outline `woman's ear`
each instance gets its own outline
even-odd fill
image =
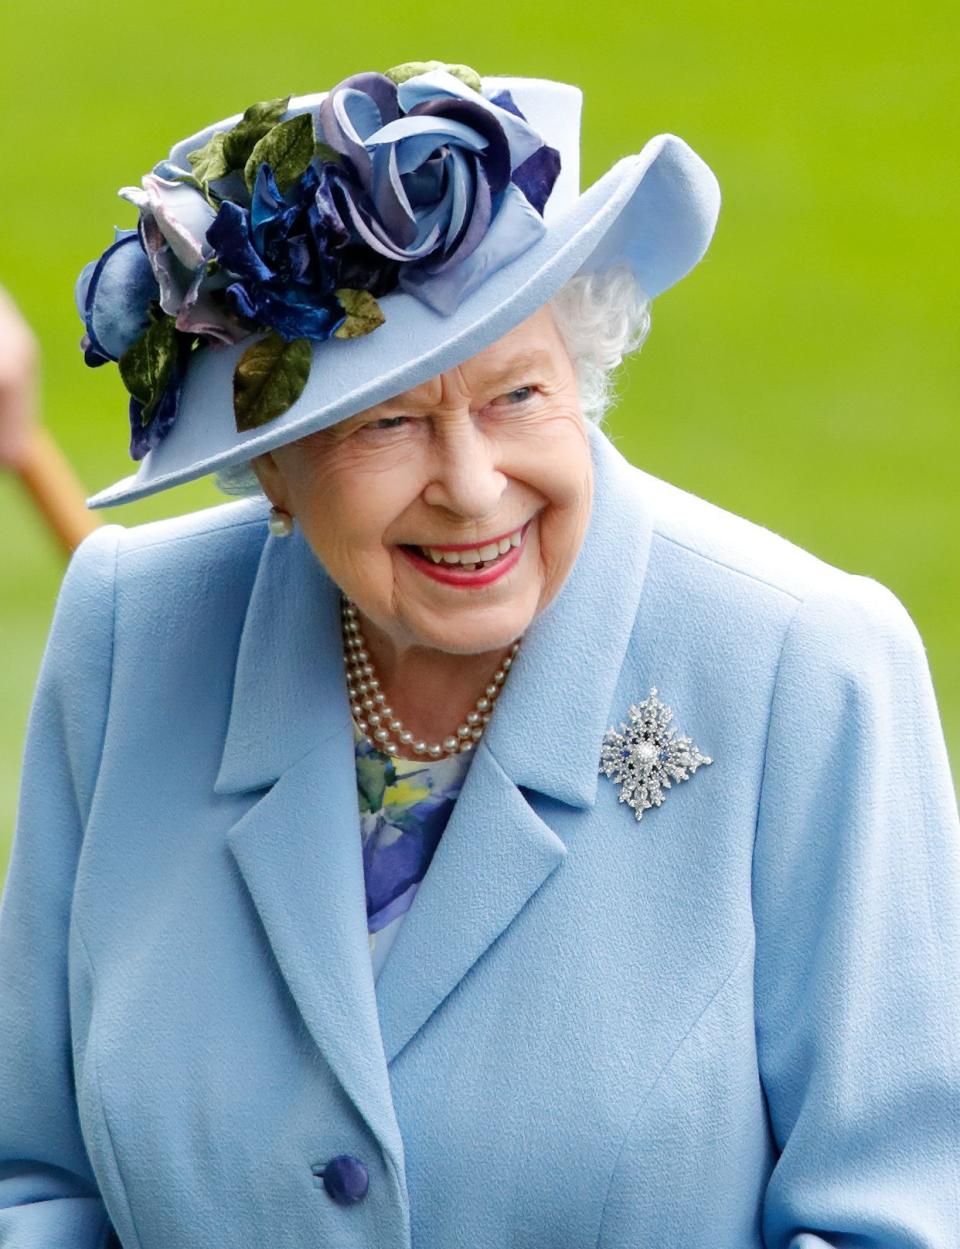
[[[251,465],[260,483],[262,489],[273,506],[289,513],[285,480],[275,458],[271,452],[267,452],[254,457],[251,461]]]

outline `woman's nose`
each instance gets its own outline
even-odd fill
[[[471,519],[482,519],[495,514],[507,483],[507,477],[499,467],[495,444],[483,434],[469,415],[463,420],[444,422],[444,427],[435,438],[431,479],[423,492],[427,504],[443,507],[458,516]]]

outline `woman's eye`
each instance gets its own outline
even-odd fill
[[[500,397],[499,402],[505,401],[507,405],[514,405],[526,402],[532,397],[535,387],[528,385],[513,390]]]
[[[399,414],[398,416],[386,417],[367,423],[363,428],[378,430],[386,430],[399,428],[401,424],[409,418]]]

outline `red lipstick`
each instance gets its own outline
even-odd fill
[[[398,550],[418,570],[436,581],[449,585],[466,588],[486,586],[498,580],[517,564],[524,550],[530,521],[521,530],[521,543],[483,569],[470,571],[461,566],[434,562],[410,546],[399,546]],[[461,550],[474,549],[477,544],[460,544],[434,545],[435,550]],[[484,544],[498,540],[490,538]],[[507,537],[511,531],[501,537]]]

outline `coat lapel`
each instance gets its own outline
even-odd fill
[[[339,595],[298,531],[289,538],[265,541],[241,637],[230,718],[216,792],[262,791],[227,835],[227,842],[261,920],[276,961],[312,1037],[345,1090],[403,1176],[402,1144],[394,1113],[379,1025],[367,935],[365,897],[351,723],[345,689],[339,626]]]
[[[376,991],[386,1061],[391,1062],[495,940],[510,925],[533,894],[562,861],[567,851],[561,839],[540,819],[482,742],[476,753],[441,840],[377,980]]]
[[[591,519],[577,562],[560,594],[529,629],[429,868],[395,940],[375,986],[387,1062],[392,1062],[497,938],[504,933],[567,854],[563,840],[536,813],[521,791],[532,790],[581,810],[595,802],[601,739],[609,723],[611,701],[637,614],[653,529],[638,487],[639,475],[595,427],[590,428],[596,487]]]

